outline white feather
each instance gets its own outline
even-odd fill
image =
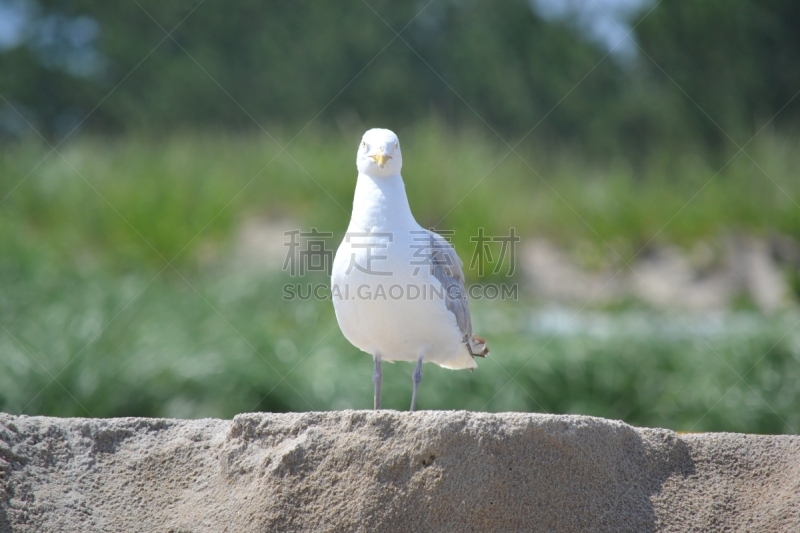
[[[397,137],[389,130],[370,130],[365,135],[359,150],[357,164],[359,171],[354,198],[352,215],[346,236],[336,253],[332,270],[332,294],[337,319],[344,336],[359,349],[388,361],[415,361],[422,355],[424,362],[433,362],[446,368],[459,369],[477,367],[465,341],[472,338],[466,301],[454,306],[443,286],[441,272],[437,278],[430,263],[431,250],[425,242],[431,235],[416,222],[411,212],[400,171],[402,158]],[[457,267],[459,276],[445,279],[446,283],[455,284],[464,290],[460,263]],[[389,155],[382,165],[375,161],[374,153]],[[467,313],[458,316],[460,306]],[[450,247],[446,252],[456,256]]]

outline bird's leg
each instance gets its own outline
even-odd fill
[[[422,352],[418,358],[415,370],[412,376],[413,387],[411,404],[410,411],[415,411],[416,407],[416,402],[419,384],[422,378],[422,367],[424,354]]]
[[[374,363],[373,381],[374,385],[374,409],[379,411],[380,407],[380,402],[382,379],[382,375],[381,360],[379,354],[373,355]]]

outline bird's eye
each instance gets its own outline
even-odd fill
[[[399,148],[399,142],[398,144],[396,141],[395,146],[396,149]]]
[[[362,141],[362,147],[365,147],[366,146],[366,142],[364,141]]]

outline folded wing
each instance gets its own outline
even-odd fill
[[[461,261],[451,244],[444,238],[432,231],[428,231],[430,241],[430,263],[432,275],[443,285],[445,292],[445,300],[447,309],[454,314],[464,342],[473,357],[485,357],[489,352],[485,339],[473,334],[463,271]]]

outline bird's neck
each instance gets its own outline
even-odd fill
[[[399,174],[383,177],[374,177],[363,173],[359,173],[355,190],[352,215],[350,223],[350,231],[390,231],[397,228],[407,228],[416,223],[410,209],[402,178]]]

